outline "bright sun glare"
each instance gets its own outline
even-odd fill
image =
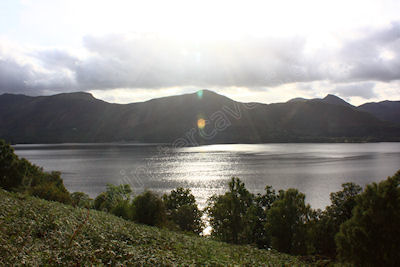
[[[349,42],[358,41],[377,31],[387,30],[393,27],[392,23],[399,20],[400,1],[390,0],[337,0],[333,1],[305,0],[301,1],[291,0],[268,1],[262,0],[205,0],[201,1],[183,0],[113,0],[59,0],[8,0],[0,3],[14,3],[0,6],[0,41],[5,39],[2,49],[7,48],[8,53],[18,55],[18,61],[25,65],[30,64],[49,77],[55,77],[54,81],[71,81],[72,85],[85,82],[79,78],[93,76],[80,90],[87,90],[104,100],[121,103],[135,102],[207,88],[222,93],[228,93],[233,99],[248,102],[255,101],[269,103],[283,101],[296,97],[321,97],[336,86],[330,79],[342,80],[335,76],[347,71],[335,71],[352,63],[352,57],[341,58],[336,56]],[[86,72],[72,64],[57,65],[57,70],[44,61],[56,63],[62,59],[43,58],[42,52],[37,56],[32,50],[55,50],[53,57],[61,50],[75,57],[82,67],[91,68],[91,61],[108,60],[113,62],[104,68],[96,67],[96,73]],[[398,54],[395,46],[389,46],[391,41],[387,41],[378,55],[380,64],[395,64]],[[293,65],[300,66],[302,77],[294,77],[278,82],[269,82],[274,79],[266,76],[272,74],[289,73]],[[379,93],[380,100],[399,94],[392,85],[382,84],[382,88],[389,88],[386,94]],[[352,104],[360,104],[366,99],[350,96]],[[31,83],[57,83],[42,77]],[[112,76],[103,78],[98,73],[113,72]],[[153,70],[157,75],[146,83]],[[314,89],[303,91],[303,85]],[[45,88],[63,87],[57,84]],[[15,49],[14,42],[22,45]],[[320,70],[318,64],[327,66]],[[3,7],[16,6],[8,10]]]
[[[70,1],[65,8],[73,16],[81,31],[94,33],[119,31],[124,32],[140,32],[164,34],[190,40],[200,41],[204,40],[235,39],[248,35],[259,36],[281,36],[311,34],[315,37],[324,32],[346,27],[350,21],[362,24],[369,13],[376,11],[377,6],[362,0],[363,8],[357,15],[350,11],[355,6],[359,5],[361,1],[334,1],[330,3],[315,0],[303,1],[232,1],[228,0],[212,1],[208,0],[200,1],[175,0],[167,1],[160,0],[140,1],[113,1],[112,5],[107,1],[80,1],[78,6],[82,7],[77,11],[75,1]],[[87,13],[91,13],[91,20],[87,19]],[[341,15],[340,21],[337,18],[338,11]],[[93,6],[97,7],[93,11]]]

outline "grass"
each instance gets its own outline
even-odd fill
[[[78,265],[161,265],[166,266],[177,265],[181,266],[194,265],[230,266],[235,265],[258,266],[310,266],[296,257],[272,251],[262,250],[247,246],[233,245],[216,241],[203,237],[192,236],[153,227],[136,224],[106,213],[93,210],[89,211],[58,203],[14,193],[10,193],[0,189],[0,265]]]

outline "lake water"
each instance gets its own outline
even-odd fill
[[[250,144],[216,145],[180,148],[174,148],[162,145],[136,144],[73,144],[51,145],[14,145],[17,155],[24,157],[48,171],[53,170],[61,171],[64,183],[69,191],[83,191],[94,197],[104,190],[107,183],[129,183],[137,194],[147,188],[163,194],[179,186],[191,188],[200,206],[204,207],[208,196],[225,192],[228,182],[232,176],[237,176],[245,182],[247,188],[254,193],[262,193],[266,185],[271,185],[276,189],[296,188],[306,194],[306,200],[314,208],[323,208],[330,203],[329,193],[340,190],[343,182],[354,182],[362,186],[368,183],[382,180],[394,174],[400,167],[400,143],[370,143],[366,144]]]

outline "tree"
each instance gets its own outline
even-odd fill
[[[268,248],[270,245],[270,237],[266,228],[267,216],[267,212],[271,207],[274,202],[278,196],[276,195],[275,191],[272,187],[267,185],[265,188],[265,195],[257,194],[253,199],[253,203],[248,209],[245,216],[245,227],[246,235],[248,243],[256,244],[260,248]]]
[[[19,174],[17,166],[19,160],[12,147],[3,140],[0,139],[0,187],[6,190],[10,190],[20,185],[23,177]]]
[[[112,208],[110,212],[115,215],[123,218],[127,220],[131,220],[132,218],[132,214],[131,205],[129,200],[119,200],[116,205]]]
[[[30,194],[33,196],[41,198],[46,200],[55,201],[67,204],[71,204],[71,200],[70,195],[68,191],[64,191],[58,187],[53,183],[42,183],[36,186],[35,186],[30,189]]]
[[[132,216],[134,220],[140,223],[149,225],[154,226],[164,226],[166,222],[166,212],[165,207],[163,202],[159,196],[150,191],[146,191],[140,195],[136,196],[133,202],[132,209],[133,209]]]
[[[248,243],[248,237],[246,234],[246,214],[253,203],[253,196],[245,187],[244,183],[238,178],[233,177],[229,184],[229,191],[222,195],[217,196],[215,195],[210,198],[208,202],[207,212],[210,219],[210,224],[212,227],[212,235],[213,235],[223,241],[234,243]]]
[[[32,195],[44,199],[69,204],[71,203],[71,197],[69,192],[64,186],[63,181],[60,176],[61,174],[60,172],[54,171],[50,173],[46,173],[39,170],[33,177],[29,185],[30,186],[26,186],[26,191]],[[33,168],[37,168],[34,165]]]
[[[174,190],[172,190],[170,194],[164,194],[163,199],[165,206],[167,210],[167,218],[177,225],[181,230],[186,231],[193,232],[197,234],[201,234],[203,227],[202,216],[202,212],[198,208],[196,203],[195,198],[191,193],[190,189],[184,189],[180,187]]]
[[[279,198],[273,202],[272,206],[267,213],[267,229],[271,237],[271,242],[272,248],[276,249],[279,251],[294,254],[303,254],[307,252],[306,243],[306,225],[310,218],[310,212],[311,210],[309,206],[305,204],[305,195],[299,192],[295,189],[289,189],[286,191],[281,190],[279,193]]]
[[[330,198],[332,205],[327,207],[327,211],[331,216],[334,220],[339,221],[340,224],[349,219],[352,215],[352,211],[356,204],[356,197],[361,193],[362,189],[359,185],[352,183],[343,183],[342,186],[343,190],[335,193],[330,193]]]
[[[93,199],[90,198],[88,194],[81,192],[75,192],[71,194],[71,202],[74,207],[89,208],[89,209],[94,207],[93,206],[94,204]]]
[[[400,243],[400,176],[400,170],[395,175],[382,182],[368,185],[362,194],[356,200],[356,205],[353,211],[353,216],[340,227],[340,231],[335,238],[338,250],[339,259],[350,262],[357,266],[397,266],[400,261],[399,253]]]
[[[23,191],[29,189],[29,187],[45,182],[49,182],[48,175],[40,168],[34,165],[27,160],[23,158],[20,159],[14,152],[13,148],[3,140],[0,139],[0,187],[6,190],[17,191]],[[58,188],[61,185],[57,184]]]
[[[27,160],[23,158],[20,159],[14,152],[13,148],[3,140],[0,140],[0,186],[7,190],[23,192],[45,199],[67,203],[71,201],[69,193],[66,189],[61,178],[61,172],[54,172],[48,173],[43,171],[43,169],[31,163]]]
[[[97,210],[103,210],[103,207],[105,206],[105,201],[106,203],[107,196],[105,192],[100,193],[95,199],[94,202],[94,208]],[[107,211],[107,209],[106,209],[103,211]]]
[[[121,202],[129,202],[131,198],[132,189],[131,189],[130,185],[126,184],[117,185],[107,184],[106,189],[106,191],[102,193],[97,196],[94,202],[95,209],[110,212]]]
[[[311,227],[310,228],[310,235],[312,240],[313,252],[317,254],[324,255],[333,258],[336,256],[336,252],[335,235],[340,231],[340,225],[352,217],[352,211],[356,204],[356,198],[362,190],[360,186],[353,183],[344,183],[342,186],[343,190],[330,194],[331,205],[327,207],[325,211],[319,212],[317,216],[315,216]]]

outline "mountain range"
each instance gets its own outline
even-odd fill
[[[94,98],[90,93],[80,92],[35,97],[23,95],[7,94],[0,95],[0,137],[12,143],[62,143],[85,142],[139,142],[172,143],[178,146],[186,146],[217,143],[255,143],[278,142],[351,142],[374,141],[400,141],[400,101],[385,101],[377,103],[369,103],[356,107],[336,96],[329,95],[321,99],[310,99],[296,98],[284,103],[267,104],[238,102],[208,90],[201,90],[195,93],[154,99],[144,102],[125,104],[113,104]]]

